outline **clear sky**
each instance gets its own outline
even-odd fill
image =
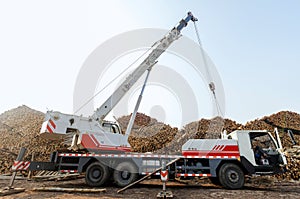
[[[224,1],[214,0],[181,1],[177,0],[146,0],[78,1],[74,0],[64,1],[12,0],[10,1],[0,1],[0,91],[0,112],[25,104],[33,108],[44,112],[49,109],[67,113],[73,113],[73,92],[76,79],[80,68],[88,55],[103,42],[115,35],[138,28],[157,28],[170,29],[180,18],[184,17],[187,11],[192,11],[199,19],[198,25],[202,42],[206,51],[215,64],[222,79],[226,97],[226,111],[225,116],[243,123],[250,120],[282,110],[288,110],[300,112],[299,74],[300,52],[300,11],[300,2],[295,0],[282,1],[278,0],[253,0],[249,1],[231,0]],[[193,29],[187,29],[183,34],[197,41]]]

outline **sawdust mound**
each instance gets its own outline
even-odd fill
[[[300,147],[295,147],[293,148],[287,148],[285,151],[287,158],[287,163],[288,161],[287,168],[287,172],[284,173],[276,176],[280,179],[285,179],[292,180],[290,179],[296,180],[300,180]]]
[[[48,160],[50,152],[58,149],[64,147],[61,141],[51,141],[43,139],[39,137],[39,132],[43,122],[44,118],[44,113],[34,110],[24,105],[8,111],[7,111],[0,115],[0,135],[2,139],[0,139],[0,173],[5,173],[9,172],[9,170],[21,147],[27,147],[27,152],[25,158],[28,160],[33,152],[35,153],[35,160],[40,161]]]
[[[155,119],[148,116],[142,113],[137,113],[135,121],[132,130],[128,139],[128,143],[129,142],[133,151],[138,152],[152,152],[165,147],[167,143],[171,142],[174,138],[178,131],[178,128],[173,128],[169,125],[159,122]],[[126,129],[130,119],[131,115],[125,116],[119,118],[118,120],[122,128],[122,129]]]
[[[300,143],[300,114],[294,112],[288,111],[283,111],[276,113],[269,116],[266,116],[260,119],[257,119],[246,123],[243,127],[243,129],[264,130],[269,130],[267,131],[273,132],[275,127],[279,130],[281,139],[283,146],[287,148],[292,147],[292,142],[291,144],[290,139],[286,133],[285,129],[292,129],[295,134],[295,138],[298,144]]]

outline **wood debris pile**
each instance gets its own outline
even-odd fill
[[[18,156],[14,156],[10,154],[6,154],[8,153],[2,151],[1,149],[0,151],[0,174],[4,173],[8,173],[9,172],[9,168],[11,168],[13,162],[16,158]]]
[[[278,175],[278,178],[292,180],[290,179],[296,180],[300,180],[300,147],[296,147],[294,148],[289,148],[285,150],[285,152],[287,156],[288,165],[287,166],[287,172],[284,173],[280,175]]]
[[[135,121],[132,130],[128,139],[129,142],[133,151],[138,152],[152,152],[165,147],[167,143],[171,142],[174,138],[178,131],[178,128],[173,128],[169,125],[167,125],[152,118],[146,115],[141,113],[137,113]],[[126,128],[129,122],[131,115],[129,116],[124,116],[118,119],[119,122],[122,127],[122,129]]]
[[[286,129],[292,129],[295,135],[295,138],[299,146],[300,142],[300,133],[299,135],[300,127],[300,114],[288,111],[282,111],[275,114],[268,116],[262,117],[264,118],[253,120],[255,121],[247,122],[243,127],[243,129],[265,130],[272,132],[273,132],[275,127],[278,128],[283,146],[287,148],[292,147],[292,142],[291,144],[290,139],[285,130]]]
[[[210,120],[208,119],[201,119],[199,122],[198,126],[199,126],[196,136],[197,139],[202,138],[211,139],[215,139],[220,138],[220,132],[222,132],[224,130],[229,133],[235,130],[240,129],[241,129],[242,125],[236,122],[229,119],[223,119],[219,117],[216,117]]]
[[[1,135],[0,144],[0,173],[6,173],[10,172],[10,168],[18,153],[21,147],[26,147],[27,149],[25,160],[30,160],[32,152],[36,153],[35,154],[35,160],[39,161],[43,161],[48,160],[51,152],[59,149],[65,146],[61,141],[51,141],[40,138],[39,134],[42,123],[44,119],[44,113],[31,109],[24,105],[17,108],[7,111],[0,115],[0,137]]]

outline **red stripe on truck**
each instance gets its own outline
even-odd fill
[[[216,145],[211,149],[213,150],[200,150],[202,149],[194,150],[188,150],[182,151],[182,154],[185,156],[240,156],[238,145]]]
[[[237,145],[227,145],[221,150],[224,151],[237,151],[238,153],[239,149]]]
[[[47,123],[47,126],[46,127],[49,133],[53,133],[53,131]]]
[[[88,134],[83,134],[81,139],[81,143],[84,148],[89,148],[93,149],[97,148],[96,144],[94,142]]]
[[[120,146],[115,146],[103,145],[99,144],[99,143],[95,136],[91,134],[83,134],[81,138],[81,144],[84,148],[89,149],[98,149],[108,151],[124,151],[129,152],[131,151],[130,147]]]
[[[54,129],[56,128],[56,124],[50,119],[49,118],[49,122]]]
[[[239,152],[233,151],[224,152],[220,151],[215,152],[211,151],[182,151],[182,155],[185,156],[240,156]]]

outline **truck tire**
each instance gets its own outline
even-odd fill
[[[138,177],[137,169],[135,165],[131,162],[123,162],[119,164],[114,171],[113,175],[114,181],[116,185],[122,187],[126,186],[135,181]]]
[[[228,189],[238,189],[243,187],[244,185],[244,174],[242,170],[238,165],[231,163],[224,163],[219,170],[219,178],[220,184],[224,187]]]
[[[86,184],[93,187],[97,187],[101,186],[108,180],[109,174],[109,170],[108,166],[101,164],[103,163],[97,162],[91,163],[88,167],[86,171],[85,178]]]

